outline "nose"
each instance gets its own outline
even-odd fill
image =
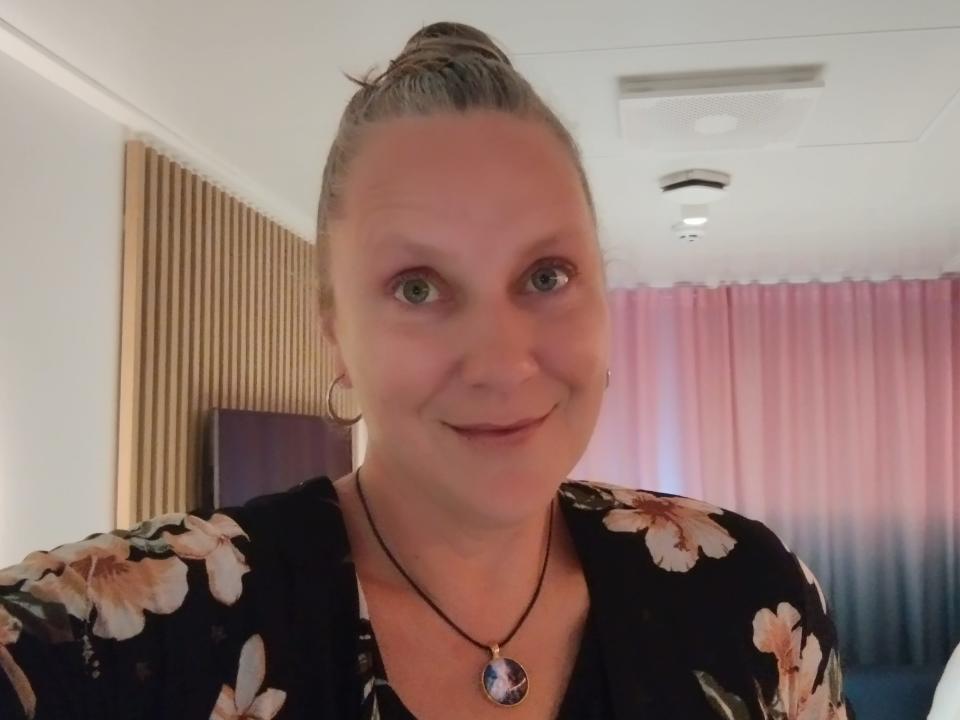
[[[532,315],[508,300],[479,304],[471,311],[469,320],[463,328],[464,350],[461,365],[461,375],[464,382],[471,387],[509,393],[537,374],[540,368],[536,356],[536,326]]]

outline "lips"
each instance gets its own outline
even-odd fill
[[[540,416],[525,419],[512,423],[504,425],[486,423],[469,425],[451,425],[457,430],[469,432],[507,432],[519,429],[540,421],[546,416]]]
[[[518,438],[529,434],[543,423],[543,421],[552,413],[552,409],[542,415],[501,424],[495,423],[447,424],[450,428],[465,437],[479,439]]]

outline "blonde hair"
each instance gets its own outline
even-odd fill
[[[342,189],[350,163],[358,150],[360,132],[370,124],[395,118],[475,110],[493,110],[544,123],[567,149],[578,173],[588,205],[595,216],[594,205],[577,145],[568,130],[487,34],[470,26],[449,21],[427,25],[412,36],[398,57],[382,72],[369,71],[363,78],[347,77],[360,86],[344,110],[324,168],[317,220],[317,251],[321,310],[332,309],[333,298],[329,268],[329,223],[338,212]]]

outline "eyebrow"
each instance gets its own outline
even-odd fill
[[[391,251],[439,259],[450,258],[453,254],[446,249],[414,239],[402,234],[392,233],[379,237],[372,245],[372,249],[377,252]]]
[[[374,249],[380,251],[387,247],[395,249],[399,252],[440,261],[441,260],[454,258],[458,255],[456,251],[457,245],[450,248],[441,247],[423,242],[398,233],[390,233],[377,240],[373,245]],[[532,243],[523,250],[523,256],[532,258],[542,253],[549,248],[559,243],[568,232],[565,228],[549,233]]]

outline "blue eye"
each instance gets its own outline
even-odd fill
[[[526,290],[538,293],[549,293],[558,290],[567,284],[571,278],[571,273],[561,266],[554,264],[550,265],[543,265],[535,269],[529,276]]]
[[[399,301],[412,305],[420,305],[435,301],[439,297],[439,293],[434,285],[424,278],[420,276],[414,276],[397,282],[394,295]]]

